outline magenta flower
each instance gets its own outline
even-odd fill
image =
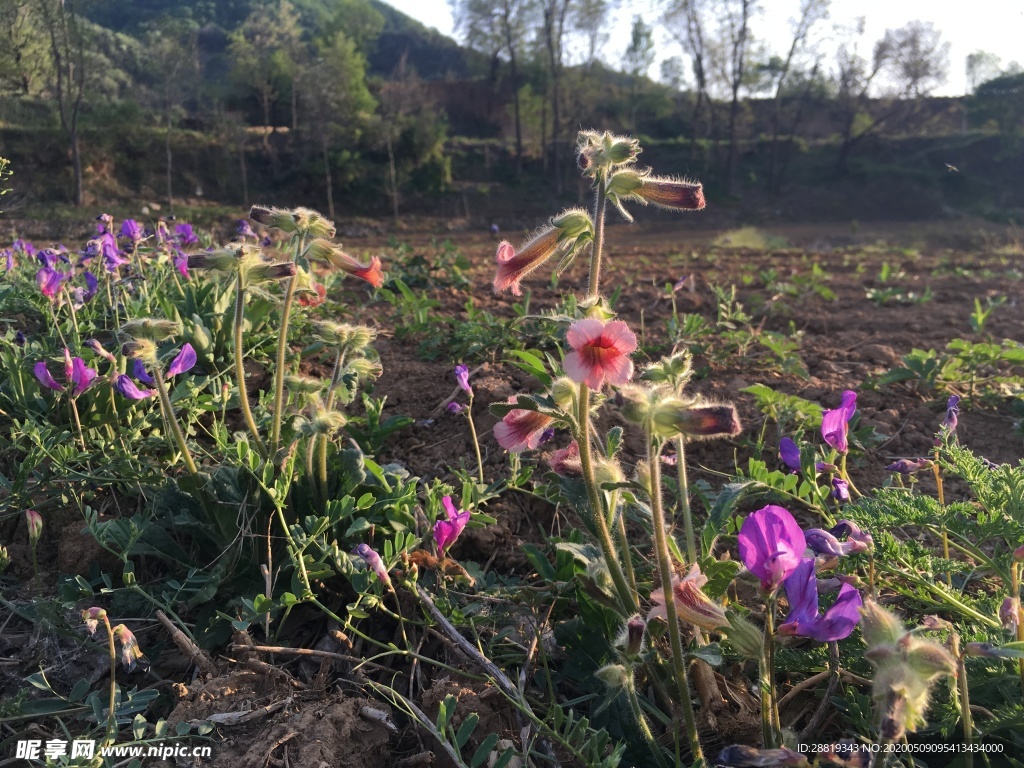
[[[197,358],[196,352],[190,343],[185,343],[178,354],[172,361],[167,371],[167,378],[189,371],[196,364]]]
[[[999,614],[1000,620],[1004,629],[1011,632],[1016,632],[1020,620],[1021,612],[1021,602],[1019,598],[1013,597],[1006,597],[1000,607]]]
[[[136,358],[132,362],[132,376],[139,381],[150,386],[156,386],[156,380],[146,371],[144,363],[140,359]]]
[[[447,519],[438,519],[435,523],[433,529],[433,536],[440,554],[457,539],[466,526],[470,518],[470,512],[456,509],[450,496],[444,496],[442,500],[445,508]]]
[[[885,467],[886,470],[899,473],[903,475],[908,475],[913,474],[923,469],[931,468],[933,464],[931,460],[924,458],[920,458],[916,460],[906,459],[901,459]]]
[[[866,551],[869,547],[868,543],[861,538],[857,539],[850,537],[845,542],[841,542],[833,530],[827,531],[820,529],[810,529],[805,532],[806,545],[817,554],[821,554],[833,556],[843,556]]]
[[[36,273],[36,282],[43,295],[53,301],[62,288],[64,282],[71,278],[71,273],[66,273],[56,270],[49,266],[45,266]]]
[[[185,279],[190,279],[190,274],[188,266],[188,255],[176,248],[175,247],[172,260],[175,267]]]
[[[783,437],[780,441],[779,448],[779,457],[784,463],[788,467],[794,472],[798,472],[801,468],[801,453],[799,448],[791,438],[787,437]]]
[[[94,274],[89,271],[85,271],[83,275],[86,284],[86,288],[83,294],[83,301],[89,301],[95,296],[98,291],[98,280]]]
[[[851,584],[843,583],[836,601],[822,616],[818,613],[818,593],[814,558],[804,558],[785,582],[786,595],[790,605],[790,611],[785,622],[778,627],[778,634],[805,637],[820,642],[838,641],[849,636],[860,619],[861,595]]]
[[[765,591],[773,591],[787,579],[799,564],[807,545],[804,533],[790,512],[780,506],[769,505],[746,516],[738,537],[738,548],[741,559],[748,569],[759,578]]]
[[[851,541],[857,542],[863,547],[850,551],[865,551],[873,547],[873,538],[871,534],[860,529],[857,524],[849,520],[844,520],[839,521],[829,532],[838,539],[845,538]]]
[[[501,422],[496,424],[493,431],[495,438],[504,449],[513,453],[536,448],[540,445],[543,434],[552,421],[552,417],[535,411],[516,408],[505,415]],[[508,399],[508,404],[516,404],[517,396],[513,396]]]
[[[354,554],[358,555],[364,562],[377,576],[380,581],[390,587],[391,583],[389,575],[387,570],[380,555],[367,544],[361,543],[354,549]]]
[[[123,238],[135,244],[137,244],[142,241],[144,236],[142,227],[135,219],[125,219],[122,223],[119,235]]]
[[[633,373],[633,364],[628,355],[637,349],[637,338],[624,322],[618,320],[605,323],[597,319],[583,319],[572,324],[567,333],[567,341],[574,350],[565,356],[563,366],[567,375],[576,382],[585,382],[590,389],[599,390],[605,382],[615,385],[627,384]]]
[[[472,396],[473,392],[471,385],[469,383],[469,376],[470,374],[468,366],[464,364],[458,364],[453,371],[459,387]]]
[[[121,661],[127,672],[131,672],[138,666],[144,671],[148,671],[150,664],[143,653],[135,636],[124,624],[118,624],[111,629],[112,633],[117,641],[121,643]]]
[[[42,534],[43,528],[43,520],[40,514],[36,510],[25,510],[25,516],[29,541],[34,546],[39,540]]]
[[[185,223],[176,225],[175,232],[180,243],[185,246],[196,244],[199,242],[198,238],[195,234],[192,225]]]
[[[141,389],[132,381],[130,377],[124,374],[120,374],[115,379],[114,386],[117,391],[126,398],[134,400],[141,400],[156,395],[156,391],[151,389]]]
[[[447,404],[446,409],[449,413],[457,415],[462,413],[467,408],[458,402],[452,401]]]
[[[95,370],[86,366],[84,360],[78,357],[72,358],[69,350],[65,349],[65,376],[67,384],[71,391],[72,397],[78,397],[92,384],[97,375]],[[64,391],[65,387],[57,382],[50,373],[45,361],[40,361],[35,364],[33,371],[36,378],[44,386],[55,391]]]
[[[848,452],[848,445],[847,438],[849,427],[849,422],[852,418],[856,410],[856,392],[849,390],[843,392],[840,408],[824,411],[822,417],[821,433],[826,443],[839,452],[844,454]]]

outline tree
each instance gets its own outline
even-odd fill
[[[691,116],[693,131],[691,143],[691,160],[695,157],[697,144],[700,133],[700,117],[705,103],[709,106],[709,116],[708,133],[714,119],[713,106],[710,101],[709,88],[709,53],[707,39],[707,25],[706,18],[708,0],[670,0],[662,14],[662,21],[665,27],[682,49],[690,58],[696,86],[696,96]]]
[[[618,3],[608,0],[575,0],[572,6],[570,22],[572,29],[584,39],[584,59],[588,69],[592,68],[600,50],[609,38],[608,30],[608,15],[610,11]]]
[[[1024,72],[1015,74],[1005,74],[987,81],[978,86],[968,103],[969,113],[973,122],[980,126],[990,122],[996,125],[1006,145],[1015,145],[1024,130]]]
[[[29,0],[0,0],[0,87],[17,91],[20,95],[27,96],[41,88],[46,75],[52,66],[50,50],[46,40],[46,33],[41,27],[38,13]]]
[[[353,146],[370,119],[377,105],[366,85],[365,70],[366,63],[355,42],[339,31],[319,44],[314,62],[304,73],[299,85],[308,115],[309,132],[322,157],[329,218],[335,219],[331,152],[338,142]],[[354,153],[344,150],[341,156],[350,158]]]
[[[562,72],[564,60],[564,42],[566,30],[566,23],[573,0],[543,0],[542,8],[543,16],[543,32],[548,63],[552,117],[551,150],[552,165],[557,195],[562,193],[563,173],[559,159],[559,143],[561,139],[560,90]]]
[[[49,41],[53,69],[54,87],[62,127],[68,139],[72,158],[74,186],[73,202],[76,207],[84,203],[84,185],[79,136],[79,119],[86,86],[86,29],[84,21],[76,12],[76,0],[36,0],[36,8]]]
[[[456,28],[471,47],[491,53],[495,63],[502,51],[508,56],[513,96],[516,164],[518,175],[522,169],[522,129],[519,96],[519,57],[534,8],[532,0],[450,0]]]
[[[999,56],[989,52],[979,50],[967,55],[965,62],[965,67],[968,93],[973,94],[981,84],[997,77],[1001,74],[1000,66],[1001,60]]]
[[[727,171],[727,187],[731,195],[735,190],[738,162],[738,132],[737,120],[739,113],[739,92],[746,74],[748,52],[751,44],[750,25],[751,16],[755,9],[757,0],[723,0],[721,19],[723,40],[726,46],[728,67],[727,74],[731,96],[728,127],[729,135],[729,147]]]
[[[624,62],[631,79],[631,98],[632,104],[630,112],[631,129],[636,132],[636,115],[639,103],[640,86],[655,59],[655,50],[652,27],[645,24],[641,16],[637,15],[633,18],[630,42],[624,54]]]
[[[946,81],[949,64],[949,43],[941,41],[941,33],[932,23],[915,20],[896,30],[887,30],[881,44],[891,52],[886,61],[886,66],[900,96],[915,99],[926,96]]]

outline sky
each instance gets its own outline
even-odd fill
[[[961,95],[967,91],[965,61],[968,54],[980,50],[996,53],[1004,67],[1014,60],[1024,65],[1024,0],[971,0],[967,3],[950,0],[832,0],[830,19],[819,26],[824,51],[834,50],[836,37],[832,29],[838,25],[852,26],[858,17],[865,17],[866,25],[861,50],[869,56],[873,42],[882,37],[886,29],[896,29],[913,20],[930,21],[941,31],[943,40],[950,43],[948,83],[935,91],[936,95]],[[629,42],[630,29],[634,15],[641,15],[646,23],[654,27],[658,44],[656,61],[649,75],[657,79],[661,60],[682,54],[680,50],[658,26],[659,5],[651,0],[624,0],[613,16],[609,40],[602,50],[602,58],[610,62],[621,56]],[[753,32],[775,52],[782,53],[789,46],[790,21],[798,12],[799,0],[761,0],[762,10],[754,20]],[[447,35],[454,37],[452,14],[447,0],[385,0],[392,6]]]

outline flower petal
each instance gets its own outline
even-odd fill
[[[178,374],[189,371],[196,364],[197,358],[196,352],[190,343],[186,343],[172,362],[167,372],[167,377],[172,377]]]
[[[48,370],[45,361],[40,361],[35,364],[33,370],[35,376],[43,386],[56,391],[63,391],[64,387],[55,381]]]

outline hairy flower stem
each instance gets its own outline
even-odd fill
[[[636,581],[625,523],[624,514],[616,514],[617,531],[621,544],[622,559],[626,578],[632,594],[637,594],[637,586]]]
[[[319,436],[317,440],[318,476],[322,504],[326,505],[329,498],[327,452],[328,436],[324,434]],[[336,394],[336,388],[344,360],[344,352],[339,348],[330,382],[326,405],[326,409],[329,413],[333,408]]]
[[[630,679],[626,687],[626,693],[632,715],[643,738],[656,763],[659,768],[666,768],[665,758],[661,747],[655,738],[640,705],[634,681]]]
[[[597,175],[596,182],[597,188],[594,212],[594,244],[591,258],[588,291],[587,299],[596,299],[599,294],[599,288],[603,250],[607,199],[606,172],[601,172]]]
[[[780,743],[781,727],[774,678],[775,673],[774,616],[777,596],[773,593],[767,597],[764,640],[760,664],[760,674],[762,729],[764,749],[776,749]]]
[[[314,451],[318,446],[320,435],[314,435],[308,440],[305,451],[306,472],[309,479],[311,493],[313,497],[313,502],[317,507],[323,509],[326,500],[321,498],[320,490],[314,470]]]
[[[1015,561],[1010,565],[1011,583],[1011,597],[1017,600],[1020,596],[1020,564]],[[1024,643],[1024,612],[1019,609],[1016,618],[1016,640]],[[1024,659],[1019,659],[1018,664],[1022,695],[1024,697]]]
[[[472,415],[473,393],[469,393],[469,402],[466,409],[466,414],[469,425],[477,462],[478,472],[478,478],[481,485],[485,484],[483,465],[479,442]]]
[[[677,462],[678,501],[683,517],[685,532],[685,543],[688,560],[690,564],[697,562],[696,543],[689,499],[685,449],[685,438],[680,435],[675,438]]]
[[[117,656],[115,646],[115,640],[112,628],[108,618],[104,611],[103,616],[103,622],[107,633],[110,668],[109,707],[104,745],[110,745],[116,741],[117,731],[115,708],[116,692],[117,694],[116,678]]]
[[[692,757],[695,763],[703,763],[704,759],[694,716],[679,622],[677,616],[672,583],[673,572],[670,555],[661,493],[660,446],[648,432],[647,439],[647,457],[650,474],[650,494],[655,546],[662,588],[665,598],[666,616],[677,685]]]
[[[295,277],[287,278],[279,335],[276,360],[274,400],[271,443],[272,454],[276,455],[280,445],[281,428],[283,412],[285,365],[288,346],[288,331],[291,311],[293,306],[297,282]],[[295,249],[292,261],[297,262],[304,249],[305,234],[294,237]]]
[[[183,433],[175,417],[163,374],[158,366],[153,367],[154,376],[157,382],[157,391],[166,412],[171,432],[187,468],[192,475],[198,475],[198,469],[189,450]]]
[[[589,417],[590,389],[582,382],[578,401],[580,429],[578,440],[581,465],[593,522],[597,530],[599,543],[622,608],[624,617],[638,612],[638,603],[625,578],[615,550],[601,498],[601,491],[597,486],[591,452]]]
[[[266,458],[268,454],[266,446],[261,438],[250,407],[246,385],[244,366],[243,331],[245,298],[245,289],[242,275],[239,274],[237,283],[234,322],[234,346],[235,368],[239,397],[239,403],[247,426],[261,455]]]

